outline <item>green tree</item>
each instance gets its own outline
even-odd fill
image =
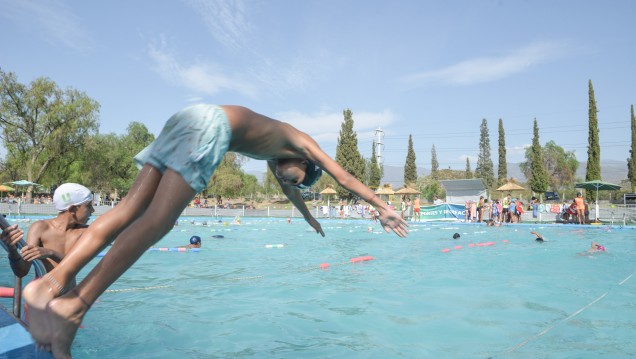
[[[575,155],[574,151],[566,151],[561,147],[557,145],[554,141],[550,141],[542,147],[542,157],[548,178],[549,188],[562,192],[572,187],[576,179],[576,173],[579,163]],[[531,168],[532,147],[527,147],[525,154],[525,162],[520,163],[520,168],[527,179],[531,178],[532,166]]]
[[[111,192],[115,190],[121,194],[127,193],[136,178],[139,171],[133,159],[135,155],[154,140],[154,135],[150,133],[144,124],[137,122],[133,122],[128,125],[125,135],[108,134],[104,135],[98,134],[92,137],[87,142],[86,149],[78,162],[80,166],[75,170],[67,172],[62,176],[57,177],[57,184],[65,182],[78,182],[84,184],[93,190]]]
[[[437,159],[435,146],[433,143],[431,151],[431,177],[435,179],[438,179],[439,163]]]
[[[634,112],[634,107],[632,103],[631,108],[631,143],[630,156],[627,161],[628,161],[628,179],[631,184],[631,190],[632,192],[636,191],[636,118]]]
[[[240,167],[245,160],[245,157],[234,152],[227,152],[212,176],[206,190],[207,193],[224,196],[237,197],[243,194],[242,189],[244,186],[243,178],[244,174]]]
[[[372,189],[376,189],[380,187],[382,175],[381,177],[381,168],[378,162],[376,157],[375,142],[372,142],[372,148],[371,157],[369,161],[369,179],[368,186]]]
[[[266,166],[266,172],[265,177],[263,181],[263,188],[266,198],[269,199],[273,196],[277,197],[283,192],[278,182],[275,177],[275,176],[269,168],[269,166]],[[317,187],[318,183],[315,184],[314,187]],[[328,176],[321,176],[324,177],[330,177]]]
[[[47,78],[37,78],[27,86],[18,82],[15,74],[3,72],[0,68],[0,126],[2,130],[2,138],[7,151],[7,166],[14,166],[16,173],[30,181],[40,183],[49,168],[61,169],[73,165],[82,155],[88,138],[98,131],[99,104],[82,92],[71,88],[62,91],[56,83]]]
[[[364,181],[364,174],[365,162],[359,151],[357,136],[353,129],[354,122],[352,116],[352,111],[348,109],[343,110],[344,119],[339,134],[337,147],[336,150],[336,162],[344,169],[360,181]],[[337,186],[336,189],[340,198],[352,199],[353,195],[347,190],[341,186]]]
[[[490,151],[490,146],[489,133],[486,119],[484,118],[481,124],[480,131],[479,154],[476,167],[475,174],[477,177],[482,179],[488,189],[492,188],[494,181],[494,171]]]
[[[404,184],[414,184],[417,180],[417,169],[415,161],[416,161],[416,157],[415,152],[413,148],[412,136],[409,135],[408,147],[406,160],[404,168]]]
[[[243,197],[246,199],[253,200],[257,193],[261,192],[263,188],[258,184],[258,180],[256,176],[249,174],[245,173],[241,171],[242,174],[241,179],[243,185],[239,193]]]
[[[601,180],[600,155],[600,149],[597,110],[593,86],[591,80],[589,80],[588,90],[589,94],[589,111],[588,115],[589,119],[588,146],[588,155],[586,171],[586,181],[597,180]]]
[[[530,161],[530,165],[531,169],[530,176],[528,183],[532,191],[539,193],[544,193],[548,187],[548,180],[545,167],[542,156],[542,151],[539,139],[539,132],[537,120],[535,118],[534,123],[532,146]]]
[[[471,169],[470,161],[468,157],[466,157],[466,166],[464,174],[465,175],[465,179],[472,179],[473,177],[473,173]]]
[[[499,121],[498,134],[499,135],[498,140],[498,184],[501,185],[505,184],[507,180],[507,161],[506,156],[505,137],[505,133],[503,123],[503,121],[500,117]]]

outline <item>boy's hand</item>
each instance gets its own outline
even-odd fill
[[[408,226],[407,222],[403,219],[396,212],[391,210],[381,212],[379,219],[383,227],[387,233],[393,230],[398,236],[402,237],[406,237],[408,233]]]
[[[24,232],[19,228],[17,224],[14,224],[4,229],[0,235],[0,239],[9,246],[15,247],[19,241],[23,238]]]
[[[312,218],[306,219],[309,224],[316,230],[316,233],[318,233],[322,235],[322,237],[325,237],[325,235],[322,229],[320,224],[315,218],[311,217]]]

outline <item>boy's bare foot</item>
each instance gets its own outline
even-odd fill
[[[88,310],[90,305],[82,298],[78,294],[76,290],[72,290],[63,296],[56,298],[49,302],[46,313],[49,321],[49,325],[53,330],[50,335],[51,350],[55,358],[71,358],[71,346],[82,319]]]
[[[36,342],[39,346],[48,349],[48,346],[51,342],[52,328],[50,328],[46,310],[48,304],[55,296],[59,295],[59,291],[57,287],[53,285],[46,277],[30,282],[24,289],[23,296],[26,304],[28,305],[27,310],[27,319],[29,326],[29,331]]]

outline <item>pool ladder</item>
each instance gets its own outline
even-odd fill
[[[15,275],[14,282],[14,290],[13,303],[12,307],[13,309],[13,314],[22,324],[27,325],[21,318],[22,292],[22,278]],[[32,262],[32,266],[34,269],[36,278],[42,277],[46,274],[46,270],[41,260],[35,260]],[[20,240],[16,246],[19,252],[22,247],[26,246],[26,242],[24,240]],[[0,243],[4,249],[8,254],[9,250],[8,245],[1,240]]]

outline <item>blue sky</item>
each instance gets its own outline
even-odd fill
[[[16,73],[20,82],[26,83],[45,75],[62,87],[79,88],[101,104],[101,133],[124,133],[130,121],[142,122],[157,135],[168,116],[187,105],[201,102],[244,105],[256,111],[290,123],[313,136],[327,153],[334,156],[344,108],[352,109],[360,150],[365,157],[370,156],[374,132],[379,126],[384,132],[384,164],[404,166],[409,135],[413,135],[418,167],[430,168],[431,147],[435,145],[440,168],[464,169],[467,155],[474,170],[479,149],[479,128],[483,117],[488,120],[493,162],[497,163],[498,119],[504,120],[508,162],[523,161],[524,146],[531,144],[533,119],[537,118],[542,145],[550,140],[575,153],[580,162],[587,159],[588,79],[593,81],[598,109],[602,160],[627,160],[630,146],[630,105],[636,103],[636,32],[633,27],[636,1],[379,1],[375,0],[265,1],[48,1],[0,0],[0,65],[4,71]],[[265,170],[263,162],[249,161],[246,170]]]

